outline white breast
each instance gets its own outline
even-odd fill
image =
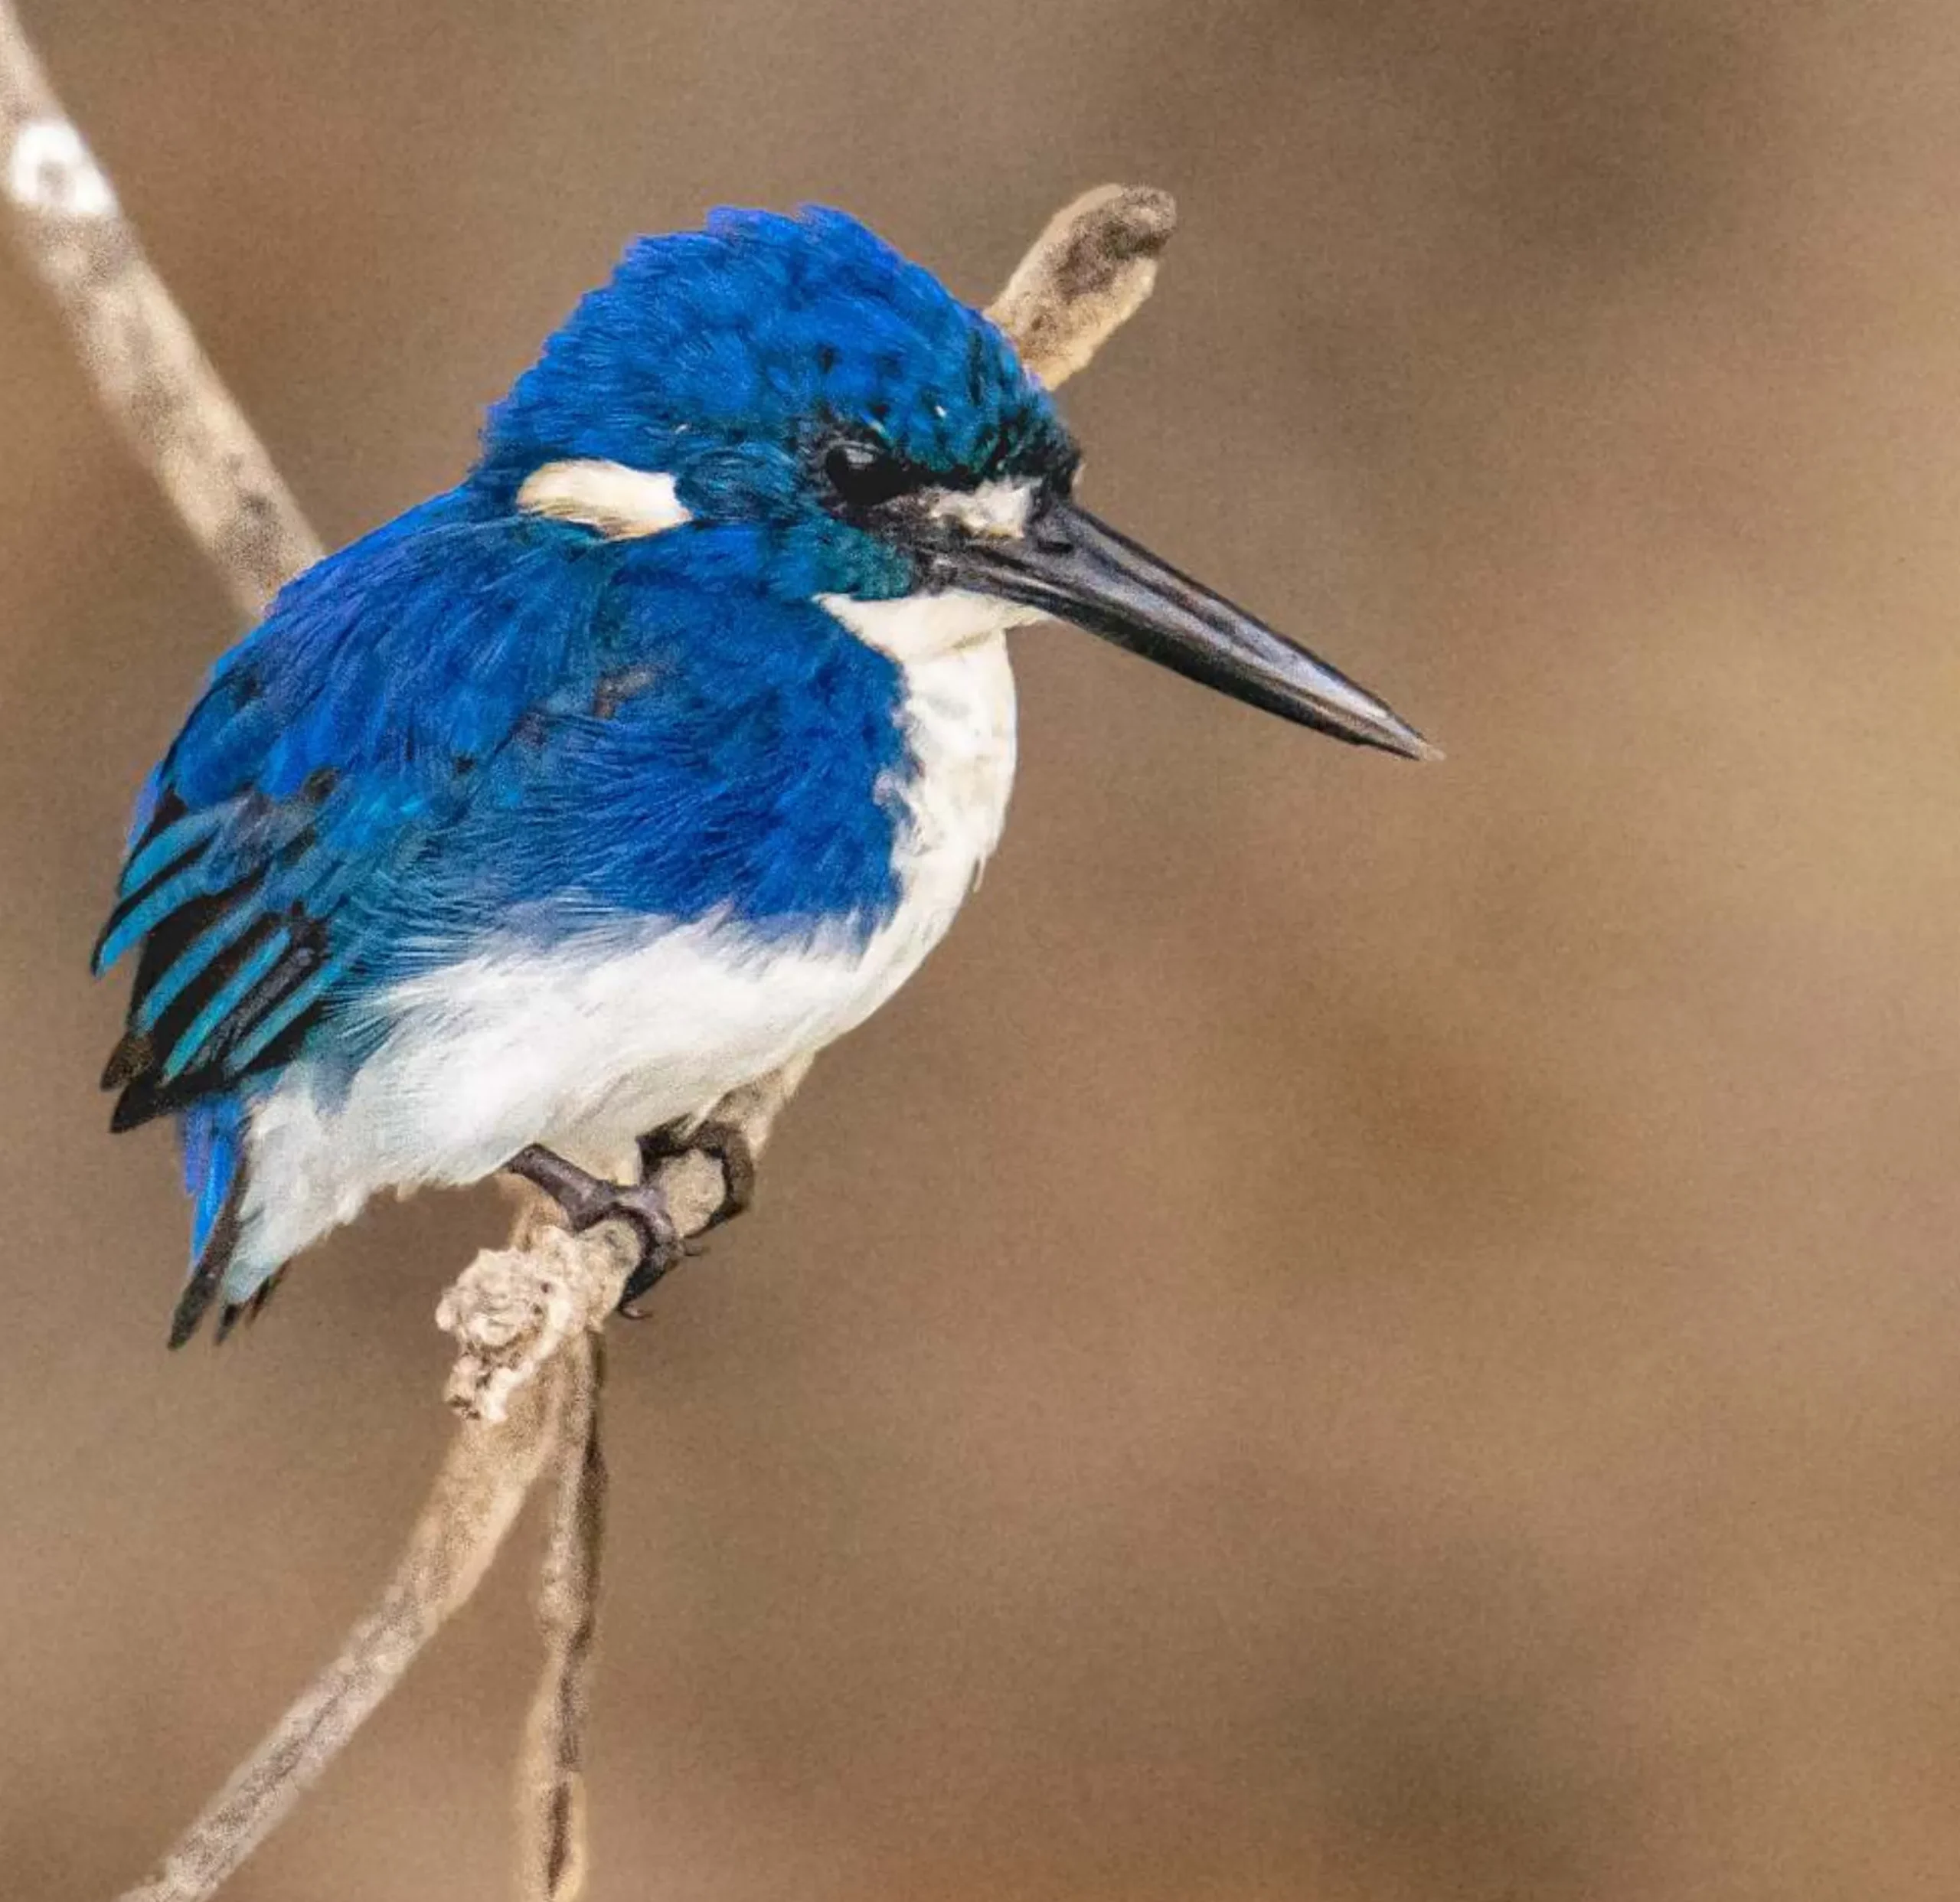
[[[860,634],[893,654],[903,668],[906,689],[903,719],[915,770],[906,791],[908,821],[895,862],[904,897],[887,936],[926,938],[920,956],[942,936],[999,841],[1011,788],[1016,752],[1014,687],[1004,635],[1008,621],[1027,617],[1007,606],[965,594],[888,604],[848,603],[833,609]]]
[[[599,1172],[619,1173],[637,1136],[678,1117],[704,1113],[728,1091],[815,1051],[860,1023],[895,992],[944,935],[999,838],[1011,784],[1015,749],[1014,687],[1002,630],[1015,611],[972,597],[944,596],[839,613],[904,668],[906,731],[913,763],[895,863],[901,894],[893,917],[861,947],[842,934],[785,949],[724,917],[678,926],[652,920],[606,927],[545,951],[511,944],[401,984],[378,1002],[387,1031],[380,1048],[350,1081],[335,1081],[311,1063],[292,1066],[252,1114],[252,1166],[242,1253],[276,1264],[353,1214],[377,1189],[479,1180],[528,1143],[541,1142]]]

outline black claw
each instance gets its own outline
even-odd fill
[[[614,1312],[625,1319],[637,1321],[648,1318],[646,1312],[633,1304],[652,1291],[670,1270],[671,1264],[659,1264],[649,1257],[643,1257],[623,1287]]]
[[[745,1133],[735,1124],[710,1120],[683,1134],[684,1123],[670,1124],[640,1138],[639,1146],[643,1175],[650,1178],[661,1162],[694,1153],[704,1154],[717,1162],[724,1176],[723,1202],[702,1225],[702,1233],[733,1219],[753,1205],[757,1168],[753,1149]]]
[[[596,1178],[539,1145],[532,1145],[511,1159],[505,1168],[544,1190],[557,1202],[573,1233],[583,1233],[607,1220],[622,1220],[632,1227],[640,1239],[639,1258],[622,1293],[616,1311],[632,1319],[645,1317],[628,1309],[685,1257],[686,1249],[673,1221],[664,1192],[652,1181],[622,1186]]]

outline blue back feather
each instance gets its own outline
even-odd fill
[[[466,490],[436,501],[323,563],[285,591],[261,627],[225,659],[160,771],[160,787],[180,816],[135,845],[99,962],[146,940],[131,1024],[150,1040],[153,1076],[139,1108],[240,1080],[296,1021],[289,1005],[302,989],[315,1025],[397,978],[468,955],[499,930],[548,940],[633,917],[694,920],[720,910],[768,935],[870,934],[896,904],[892,853],[907,763],[897,667],[808,602],[779,598],[756,577],[751,531],[707,528],[660,541],[611,543],[567,525],[486,514],[481,495]]]

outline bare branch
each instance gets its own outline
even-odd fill
[[[29,44],[11,0],[0,0],[0,178],[23,250],[64,310],[100,400],[220,571],[239,606],[255,619],[279,587],[324,552],[254,433],[204,355],[186,319],[149,264],[107,177],[55,95]]]
[[[518,1788],[518,1893],[522,1902],[572,1902],[583,1891],[586,1869],[585,1734],[593,1663],[607,1477],[599,1432],[606,1352],[603,1336],[595,1330],[583,1335],[562,1357],[564,1391],[556,1436],[551,1521],[537,1609],[546,1641],[546,1666],[528,1720]]]
[[[121,1902],[198,1902],[212,1894],[315,1780],[449,1616],[470,1597],[518,1514],[551,1444],[557,1413],[577,1381],[578,1362],[569,1355],[518,1395],[502,1423],[465,1422],[459,1427],[395,1573],[373,1610],[352,1629],[340,1652],[231,1779],[146,1882],[126,1893]]]
[[[555,1449],[557,1479],[540,1606],[548,1657],[528,1730],[521,1791],[521,1892],[528,1902],[570,1902],[583,1886],[583,1728],[602,1529],[604,1478],[599,1419],[602,1327],[635,1263],[632,1238],[616,1224],[570,1237],[528,1194],[508,1248],[480,1254],[444,1296],[437,1318],[459,1346],[447,1395],[463,1417],[392,1579],[330,1663],[128,1902],[204,1902],[301,1796],[481,1580]],[[108,180],[51,91],[8,0],[0,0],[0,178],[23,247],[66,312],[100,397],[246,609],[254,613],[322,551],[298,508],[143,253]],[[1037,374],[1054,385],[1076,371],[1147,297],[1174,214],[1165,194],[1112,186],[1091,193],[1057,216],[1009,282],[991,311]],[[658,1175],[682,1235],[697,1235],[722,1201],[720,1165],[696,1155],[663,1162]],[[760,1152],[808,1066],[804,1062],[731,1095],[712,1112]]]
[[[1083,368],[1112,333],[1137,312],[1154,288],[1159,258],[1175,229],[1175,204],[1169,194],[1152,188],[1109,185],[1091,190],[1055,215],[990,308],[988,314],[1012,338],[1024,363],[1052,389]]]

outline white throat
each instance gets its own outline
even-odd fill
[[[1008,629],[1041,618],[1038,610],[967,590],[952,590],[932,593],[918,593],[890,600],[868,601],[838,594],[818,595],[815,601],[860,639],[906,668],[1001,637]]]
[[[1011,786],[1016,750],[1014,690],[1004,636],[1010,627],[1038,617],[1034,611],[976,593],[951,590],[884,602],[865,602],[836,596],[819,596],[818,603],[858,636],[899,663],[906,689],[901,715],[915,770],[905,790],[908,822],[897,855],[908,926],[936,940],[972,887],[1000,838]]]

